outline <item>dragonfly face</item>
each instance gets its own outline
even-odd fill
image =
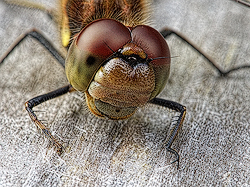
[[[169,76],[170,62],[170,55],[168,46],[165,40],[158,31],[148,26],[140,25],[133,27],[127,27],[121,23],[113,19],[99,19],[86,26],[74,40],[70,46],[66,62],[66,75],[71,85],[77,90],[85,93],[87,102],[90,110],[95,114],[99,116],[105,116],[112,119],[123,119],[132,115],[138,107],[144,105],[151,99],[157,96],[164,87]]]

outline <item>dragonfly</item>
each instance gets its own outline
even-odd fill
[[[171,35],[176,35],[188,44],[195,50],[203,56],[212,67],[216,69],[221,76],[225,76],[234,71],[245,68],[249,68],[249,65],[244,65],[225,71],[208,55],[182,34],[169,28],[165,28],[159,32],[148,25],[150,7],[146,0],[125,1],[119,0],[114,1],[102,0],[62,0],[59,2],[60,8],[56,11],[52,11],[38,4],[29,3],[24,1],[13,0],[5,2],[38,9],[46,12],[49,16],[59,24],[61,29],[61,38],[62,44],[68,51],[66,60],[53,46],[49,40],[45,38],[41,32],[37,30],[33,30],[21,36],[13,43],[0,60],[0,65],[22,41],[29,37],[36,39],[65,69],[69,84],[63,87],[48,93],[40,95],[25,102],[25,108],[34,124],[35,123],[57,148],[58,153],[62,153],[64,148],[60,142],[55,138],[41,120],[39,120],[33,108],[42,103],[65,94],[77,91],[84,93],[89,110],[97,116],[114,120],[122,120],[130,117],[135,113],[137,109],[149,103],[161,106],[175,111],[179,113],[177,120],[174,121],[174,125],[163,145],[166,150],[174,154],[176,158],[172,163],[177,162],[177,168],[179,165],[179,153],[171,147],[184,121],[187,108],[183,105],[173,101],[157,98],[159,94],[164,88],[168,80],[170,71],[171,57],[168,45],[165,39]]]

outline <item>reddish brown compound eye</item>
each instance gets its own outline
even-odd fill
[[[170,54],[168,46],[165,40],[159,32],[153,28],[149,26],[143,25],[139,25],[132,29],[132,37],[133,43],[134,43],[141,47],[148,56],[148,58],[157,59],[152,61],[152,64],[157,65],[169,64],[170,62]],[[160,57],[166,57],[164,58],[158,58]]]
[[[86,91],[97,70],[99,69],[101,65],[107,58],[124,45],[132,40],[131,35],[131,31],[125,26],[123,24],[112,19],[101,19],[94,21],[85,27],[75,39],[72,43],[68,52],[68,55],[66,60],[66,64],[65,68],[67,77],[70,83],[76,90],[84,92]]]
[[[100,19],[98,20],[93,22],[84,28],[79,35],[78,38],[76,45],[77,45],[79,49],[92,53],[94,55],[102,56],[107,58],[109,56],[115,51],[116,51],[120,48],[127,43],[131,41],[131,34],[129,29],[121,23],[115,20],[111,19]]]
[[[155,88],[151,95],[151,99],[157,96],[162,90],[165,86],[166,83],[168,79],[170,68],[170,53],[169,48],[165,40],[159,32],[153,28],[149,26],[143,25],[138,25],[132,29],[132,42],[141,47],[148,57],[152,59],[151,64],[154,70],[155,78]]]

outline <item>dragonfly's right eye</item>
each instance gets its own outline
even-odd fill
[[[121,48],[127,43],[131,41],[131,31],[127,27],[120,23],[112,19],[101,19],[93,22],[86,26],[79,34],[72,43],[70,48],[68,54],[66,61],[66,74],[69,81],[72,86],[77,90],[84,92],[87,88],[91,81],[95,73],[99,68],[105,59],[112,55],[114,51],[116,51]]]

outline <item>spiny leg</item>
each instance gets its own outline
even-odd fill
[[[0,61],[0,65],[3,64],[4,61],[18,45],[27,37],[31,37],[37,40],[44,48],[48,50],[53,57],[64,67],[65,67],[65,62],[64,58],[55,48],[50,41],[46,38],[37,30],[36,29],[32,29],[32,30],[25,33],[20,36],[17,39],[9,48],[1,58]]]
[[[37,127],[41,129],[46,136],[53,142],[57,148],[58,153],[62,153],[63,146],[52,136],[50,132],[46,127],[37,117],[35,113],[32,109],[36,106],[46,101],[57,97],[69,92],[75,91],[75,89],[73,89],[71,85],[68,85],[64,87],[48,93],[43,95],[38,96],[30,100],[25,103],[25,108],[33,122],[35,123]],[[0,66],[4,61],[11,53],[23,40],[29,36],[35,39],[46,48],[54,58],[64,67],[65,67],[65,60],[63,56],[56,50],[49,40],[44,37],[38,30],[34,29],[32,29],[32,30],[20,36],[19,37],[9,48],[5,53],[0,60]],[[11,3],[19,2],[20,1],[11,1]],[[20,2],[21,3],[25,1]]]
[[[231,0],[234,1],[248,7],[250,7],[250,2],[245,0]]]
[[[223,70],[219,65],[218,63],[217,63],[207,54],[195,44],[193,43],[186,37],[180,33],[171,29],[167,28],[166,28],[161,31],[160,32],[164,38],[166,38],[171,35],[173,34],[177,36],[187,43],[188,44],[196,51],[204,57],[215,69],[219,72],[221,76],[225,76],[234,71],[241,69],[250,68],[250,64],[242,65],[231,69],[227,71]]]
[[[180,112],[180,114],[177,121],[176,122],[174,126],[171,130],[170,135],[168,138],[169,139],[164,140],[165,146],[169,152],[173,153],[176,157],[176,159],[171,163],[177,162],[177,168],[179,168],[179,155],[175,150],[171,148],[171,146],[175,139],[182,125],[185,118],[186,111],[186,107],[178,103],[171,101],[158,98],[155,98],[149,101],[150,103],[165,107],[176,111],[179,112]]]
[[[51,92],[36,97],[30,100],[25,103],[25,108],[33,122],[35,123],[37,127],[39,127],[42,131],[51,141],[57,148],[57,152],[60,153],[62,153],[63,146],[53,137],[48,129],[37,117],[34,111],[33,112],[33,107],[34,107],[44,102],[62,95],[67,93],[70,92],[75,91],[75,89],[70,85],[66,85],[68,86],[63,87]]]

